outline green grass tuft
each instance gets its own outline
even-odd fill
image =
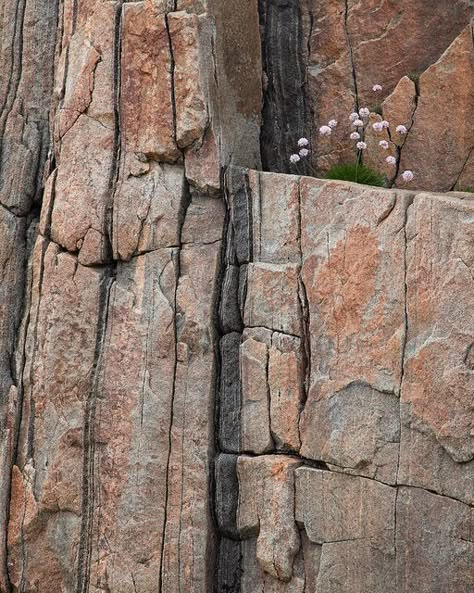
[[[468,193],[474,193],[474,187],[467,187],[465,188],[461,188],[455,191],[458,191]]]
[[[384,176],[383,176],[366,166],[361,164],[357,167],[356,163],[337,164],[331,168],[326,175],[325,178],[329,179],[347,181],[356,182],[360,184],[375,186],[385,187],[386,185]]]
[[[369,107],[370,111],[373,113],[375,113],[383,117],[383,115],[381,103],[376,103]]]
[[[424,71],[413,71],[408,73],[408,78],[417,85],[419,81],[420,77],[423,72]]]

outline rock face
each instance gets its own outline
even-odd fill
[[[468,192],[430,193],[426,190],[464,189],[471,183],[472,139],[464,123],[471,110],[472,35],[467,2],[372,3],[369,12],[356,2],[181,0],[50,2],[4,0],[0,12],[0,143],[0,462],[0,593],[257,593],[447,593],[471,593],[474,587],[474,445],[472,428],[474,377],[473,277],[474,201]],[[317,145],[313,125],[336,105],[352,110],[355,100],[365,101],[373,76],[384,85],[382,114],[371,114],[371,123],[388,117],[409,122],[409,133],[401,142],[385,133],[398,167],[417,169],[413,190],[376,188],[286,174],[258,172],[260,165],[287,171],[286,148],[309,130],[316,166],[323,168],[348,151],[340,128],[334,133],[335,149]],[[450,131],[432,127],[435,103],[452,114]],[[443,141],[453,148],[435,165],[433,155]],[[405,58],[391,69],[393,47],[403,48]],[[406,76],[408,70],[424,70],[417,83]],[[369,77],[367,69],[375,53],[380,57]],[[426,154],[418,145],[428,137]],[[428,27],[417,35],[428,14]]]
[[[224,514],[223,499],[234,500],[232,542],[237,528],[241,541],[241,590],[344,592],[363,591],[445,591],[455,582],[457,590],[467,593],[474,584],[469,566],[473,563],[472,518],[474,466],[472,430],[472,330],[463,313],[471,308],[472,278],[471,230],[474,202],[468,193],[435,194],[373,188],[354,184],[242,170],[230,170],[227,179],[230,209],[226,251],[229,271],[240,265],[239,282],[223,283],[221,299],[244,311],[239,351],[236,344],[231,369],[241,369],[232,376],[235,390],[229,399],[227,384],[221,382],[219,431],[221,447],[235,458],[239,492],[235,503],[235,477],[229,480],[227,498],[220,483],[217,516]],[[239,555],[225,543],[219,568],[224,575]],[[274,548],[268,565],[268,511],[271,507]],[[234,418],[232,447],[226,450],[228,418]],[[434,576],[450,556],[454,560],[441,579]],[[234,328],[221,339],[239,342]],[[450,518],[435,525],[437,513]],[[298,527],[299,540],[289,528]],[[295,493],[288,498],[287,485]],[[418,515],[412,526],[411,513]]]
[[[427,0],[378,1],[334,0],[305,0],[301,2],[270,2],[260,0],[260,18],[262,31],[265,105],[263,113],[262,142],[263,166],[268,171],[294,172],[288,157],[295,152],[297,140],[302,136],[310,138],[312,170],[307,164],[299,164],[299,172],[315,171],[323,175],[333,164],[354,162],[356,158],[350,135],[349,113],[364,107],[380,114],[383,101],[408,77],[417,82],[416,97],[406,96],[406,105],[401,111],[383,110],[384,118],[394,125],[413,127],[401,156],[400,172],[409,168],[417,173],[412,188],[435,191],[464,190],[473,187],[474,167],[472,127],[463,125],[474,118],[472,81],[474,58],[472,26],[473,4],[467,0],[440,0],[434,3]],[[319,136],[318,128],[334,118],[340,123],[329,138]],[[369,147],[368,164],[381,151]],[[373,93],[375,83],[383,86],[382,93]],[[415,98],[416,112],[407,117]],[[385,175],[386,167],[375,166]]]

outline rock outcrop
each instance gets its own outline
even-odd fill
[[[401,593],[471,593],[474,586],[474,447],[472,421],[474,414],[473,240],[474,200],[470,193],[448,191],[472,186],[473,141],[468,122],[472,111],[472,33],[467,2],[370,3],[370,13],[356,2],[181,0],[49,2],[3,0],[0,16],[0,145],[0,458],[0,593],[245,593]],[[399,165],[418,171],[412,189],[385,189],[288,174],[288,158],[299,135],[311,137],[314,165],[322,169],[351,151],[338,129],[331,151],[316,142],[316,122],[369,100],[367,89],[374,81],[384,84],[382,116],[411,122],[403,145],[386,136]],[[450,112],[450,127],[432,127],[437,105]],[[444,143],[451,149],[436,162],[437,147]],[[424,70],[416,84],[407,74]]]

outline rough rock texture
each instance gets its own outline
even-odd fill
[[[401,167],[417,172],[413,188],[445,192],[455,186],[460,189],[472,188],[474,174],[472,128],[462,123],[474,119],[472,100],[473,63],[472,30],[469,26],[474,7],[469,0],[403,0],[399,1],[307,0],[300,2],[270,2],[260,0],[265,92],[262,134],[263,167],[269,171],[296,172],[288,160],[301,136],[309,137],[312,151],[311,163],[317,174],[325,173],[335,163],[356,161],[350,137],[349,114],[365,106],[378,113],[383,101],[406,76],[419,81],[418,91],[420,112],[415,114],[413,134],[403,152]],[[412,125],[411,118],[398,118],[409,111],[409,103],[402,113],[383,114],[394,125]],[[330,138],[319,136],[318,128],[334,118],[340,122]],[[299,163],[297,172],[312,171],[306,163]],[[374,83],[384,86],[381,94],[371,91]]]
[[[227,451],[237,456],[238,504],[230,522],[226,498],[235,502],[235,477],[233,469],[226,495],[220,484],[216,515],[228,517],[221,534],[240,540],[241,591],[344,593],[413,590],[443,592],[456,582],[456,591],[468,593],[472,587],[472,498],[474,474],[472,451],[472,347],[474,332],[464,314],[472,308],[472,226],[474,202],[469,193],[435,194],[383,189],[301,177],[232,169],[227,174],[228,201],[230,206],[224,278],[235,278],[222,284],[221,302],[231,304],[244,329],[235,326],[220,341],[235,344],[223,367],[236,374],[230,395],[228,384],[221,382],[219,431],[221,447],[227,447],[228,418],[232,418],[233,439]],[[225,576],[237,558],[236,548],[225,543],[218,570]],[[448,572],[439,579],[434,575],[452,557]],[[222,328],[230,317],[228,307],[220,309]],[[412,527],[411,512],[416,514],[421,527]],[[436,513],[450,517],[434,526]]]
[[[473,309],[473,199],[469,193],[428,193],[426,189],[463,189],[472,183],[473,145],[468,121],[472,110],[472,39],[467,1],[360,2],[185,0],[50,2],[0,0],[0,461],[0,593],[356,593],[473,593],[474,476],[473,407],[474,327],[468,313]],[[334,111],[370,101],[366,90],[376,81],[385,86],[371,124],[385,117],[408,124],[406,138],[383,132],[398,166],[387,177],[394,182],[404,166],[418,170],[413,190],[380,189],[292,175],[258,172],[259,164],[287,171],[286,151],[301,134],[311,136],[317,166],[325,167],[348,151],[342,124],[324,146],[311,129]],[[450,128],[432,126],[436,106],[450,112]],[[444,142],[450,149],[436,160],[433,155]],[[382,137],[367,131],[369,148]]]

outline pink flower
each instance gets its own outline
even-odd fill
[[[390,125],[388,121],[387,120],[383,120],[381,123],[384,129],[385,128],[389,128]]]
[[[383,128],[382,122],[376,122],[372,125],[373,129],[377,132],[379,132],[383,131],[384,127]]]
[[[414,179],[414,175],[412,171],[411,170],[407,170],[403,172],[402,177],[405,182],[409,182],[413,180]]]
[[[354,132],[350,134],[350,139],[353,140],[359,140],[360,138],[360,134],[358,132]]]
[[[364,126],[364,122],[362,120],[358,119],[357,119],[355,120],[354,120],[352,125],[355,127],[362,127]]]
[[[299,152],[299,156],[303,158],[308,156],[309,152],[309,150],[305,148],[302,148]]]
[[[351,121],[355,121],[355,120],[359,119],[359,114],[355,112],[354,112],[352,113],[351,113],[349,117]]]
[[[361,141],[362,142],[358,142],[356,146],[357,146],[358,150],[363,150],[367,149],[367,145],[366,143]]]
[[[309,140],[303,137],[298,140],[298,147],[305,147],[309,145]]]
[[[393,156],[389,156],[384,160],[390,165],[396,165],[396,158]]]
[[[292,154],[290,157],[290,162],[294,164],[295,164],[301,160],[299,155],[297,154]]]
[[[333,129],[337,127],[337,123],[339,123],[335,120],[333,119],[328,122],[328,126]]]
[[[320,135],[325,136],[330,136],[332,132],[332,130],[329,126],[325,125],[321,127],[320,127],[319,131]]]
[[[382,86],[378,84],[375,84],[372,89],[374,93],[375,92],[379,92],[382,91]]]
[[[359,111],[360,118],[361,117],[368,117],[370,114],[370,110],[367,108],[361,108]]]
[[[396,131],[400,134],[403,135],[407,134],[407,129],[404,125],[400,125],[396,127]]]
[[[385,150],[389,148],[389,143],[385,140],[381,140],[379,143],[380,146]]]

